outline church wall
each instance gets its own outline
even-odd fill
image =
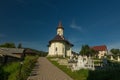
[[[71,56],[71,51],[72,53],[71,49],[71,46],[67,44],[66,45],[66,54],[67,56]]]
[[[53,53],[54,49],[54,44],[51,44],[49,47],[49,54],[47,55],[52,55],[50,56],[54,55],[54,51]]]
[[[64,46],[65,47],[63,43],[59,42],[55,42],[50,44],[52,45],[49,47],[49,54],[47,55],[54,56],[56,55],[57,56],[63,56],[64,52],[64,48],[65,50]]]

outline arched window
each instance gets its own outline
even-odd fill
[[[57,50],[57,46],[55,50],[56,52]]]

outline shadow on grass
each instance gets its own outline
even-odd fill
[[[71,69],[67,68],[67,66],[61,65],[58,64],[57,61],[51,61],[49,57],[48,60],[52,62],[52,63],[63,71],[67,74],[72,78],[74,79],[72,80],[120,80],[120,63],[113,63],[107,67],[106,68],[98,69],[93,71],[91,70],[87,70],[83,69],[76,71],[72,72]]]
[[[112,70],[108,71],[89,71],[88,75],[89,73],[87,80],[120,80],[120,71],[115,71],[117,70],[113,71],[115,70]]]

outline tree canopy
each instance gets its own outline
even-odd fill
[[[22,44],[20,43],[19,43],[17,48],[22,48]]]
[[[82,45],[82,47],[80,53],[82,55],[91,56],[95,55],[96,51],[95,51],[88,46],[90,45]]]
[[[114,49],[114,48],[109,51],[115,55],[120,55],[120,49]]]
[[[3,43],[5,44],[1,44],[0,47],[11,48],[15,48],[16,47],[14,43]]]

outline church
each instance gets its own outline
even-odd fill
[[[71,56],[72,52],[72,50],[73,44],[72,44],[67,40],[65,38],[63,34],[64,33],[64,29],[61,22],[59,22],[57,29],[57,33],[55,37],[51,40],[49,42],[49,46],[48,44],[49,51],[48,49],[49,53],[48,51],[48,56],[61,56],[66,57],[67,56]]]

